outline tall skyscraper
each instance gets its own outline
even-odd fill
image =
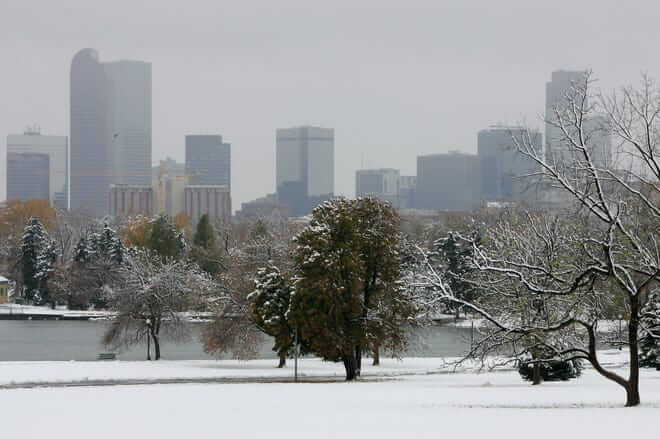
[[[25,152],[21,153],[9,152],[7,155],[7,200],[49,200],[50,194],[49,179],[50,181],[50,172],[49,155],[45,153],[35,153]]]
[[[146,185],[151,184],[152,130],[152,79],[151,64],[146,62],[121,60],[104,64],[108,87],[108,112],[112,152],[113,150],[113,184]]]
[[[276,130],[276,183],[278,199],[281,205],[293,216],[302,216],[307,214],[319,203],[334,196],[334,130],[325,128],[304,126]]]
[[[231,145],[228,143],[224,143],[221,135],[187,135],[185,138],[185,170],[186,176],[190,177],[190,184],[199,185],[225,185],[231,189]]]
[[[68,141],[66,136],[57,136],[41,135],[38,130],[31,129],[20,135],[7,135],[7,155],[25,153],[44,154],[48,156],[49,168],[47,173],[49,177],[49,195],[43,199],[48,199],[52,206],[62,209],[67,209],[68,189],[68,158],[67,153]],[[8,200],[10,192],[15,197],[23,190],[17,186],[19,181],[25,182],[25,176],[14,174],[19,180],[7,178]],[[43,173],[39,171],[41,179]],[[9,159],[7,163],[9,168]]]
[[[83,49],[74,56],[71,67],[70,106],[71,111],[70,162],[71,185],[70,190],[70,208],[83,209],[96,216],[102,216],[108,213],[108,196],[111,184],[151,184],[151,64],[135,61],[121,61],[109,63],[101,63],[97,52],[92,49]]]
[[[586,71],[569,71],[559,70],[552,73],[550,82],[546,83],[545,128],[545,152],[546,160],[552,162],[553,158],[560,160],[564,155],[565,148],[562,147],[562,131],[551,123],[556,121],[555,109],[564,110],[568,103],[566,99],[566,94],[573,94],[572,89],[576,87],[579,88],[584,86]]]
[[[448,153],[419,156],[417,160],[417,177],[415,197],[415,207],[419,209],[453,211],[469,211],[479,206],[480,173],[478,156],[471,154],[467,154],[453,151]]]
[[[521,127],[493,126],[478,132],[478,155],[480,164],[481,180],[481,187],[480,196],[482,201],[522,201],[535,183],[530,175],[538,168],[533,160],[519,152],[516,144],[531,143],[539,155],[542,151],[542,137],[540,131],[528,131]]]

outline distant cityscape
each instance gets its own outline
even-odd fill
[[[101,63],[98,51],[84,48],[73,57],[70,74],[70,132],[65,136],[44,134],[36,127],[30,127],[22,134],[8,134],[7,139],[7,200],[47,199],[55,208],[80,210],[96,217],[166,214],[172,216],[185,215],[195,222],[203,215],[226,220],[232,218],[231,175],[231,145],[219,134],[185,135],[185,164],[166,157],[153,167],[152,144],[152,66],[149,62],[124,60]],[[514,139],[527,136],[536,150],[548,158],[562,156],[561,134],[553,124],[545,123],[545,143],[542,133],[519,126],[492,125],[477,132],[477,155],[455,151],[417,156],[417,175],[404,175],[396,168],[358,169],[355,175],[355,197],[373,196],[389,202],[394,207],[410,214],[443,211],[470,211],[476,208],[509,205],[551,208],[565,206],[568,201],[557,189],[538,180],[531,184],[530,177],[539,174],[535,161],[517,152]],[[242,204],[235,215],[239,217],[263,216],[275,214],[303,218],[322,202],[335,197],[335,128],[299,126],[277,129],[275,136],[275,192]],[[585,71],[554,71],[546,87],[546,120],[551,120],[553,111],[571,86],[584,78]],[[597,157],[605,167],[612,163],[612,139],[606,131],[598,141]]]

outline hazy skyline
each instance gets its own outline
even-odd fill
[[[27,125],[39,123],[43,134],[68,135],[70,66],[73,55],[85,46],[98,50],[102,61],[128,59],[151,61],[153,72],[153,163],[168,156],[183,162],[186,134],[219,134],[232,145],[232,195],[235,210],[241,203],[275,191],[275,129],[306,124],[335,129],[335,193],[353,196],[356,170],[364,166],[400,168],[402,175],[415,175],[416,155],[458,150],[475,153],[478,131],[496,123],[527,123],[542,130],[545,86],[553,70],[592,68],[604,89],[637,82],[642,71],[660,79],[660,60],[652,49],[659,36],[660,6],[640,1],[637,8],[610,0],[558,1],[542,4],[522,0],[484,1],[335,1],[327,4],[300,0],[227,2],[219,1],[70,1],[0,0],[0,47],[3,63],[0,75],[0,200],[6,197],[6,135],[20,134]]]

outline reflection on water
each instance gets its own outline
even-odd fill
[[[95,360],[98,354],[106,351],[101,342],[102,336],[109,323],[100,321],[0,321],[0,361],[65,360]],[[431,357],[458,356],[465,352],[469,346],[470,329],[444,326],[436,326],[421,330],[415,330],[407,356]],[[192,324],[192,339],[186,343],[176,344],[164,342],[161,347],[162,358],[172,360],[192,360],[213,358],[203,352],[199,338],[203,323]],[[117,358],[125,360],[140,360],[146,358],[146,346],[136,346],[119,354]],[[261,348],[259,354],[260,358],[276,358],[271,349],[273,343],[268,339]]]

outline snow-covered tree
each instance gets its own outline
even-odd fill
[[[432,262],[438,265],[438,269],[444,276],[446,284],[452,291],[455,296],[467,301],[473,300],[475,295],[475,286],[466,280],[474,268],[471,262],[473,251],[473,244],[464,240],[455,232],[448,232],[445,236],[437,240],[434,244],[434,251],[431,255]],[[461,305],[450,304],[458,318],[461,309]],[[479,244],[479,236],[477,233],[473,238],[477,247]]]
[[[645,330],[645,334],[640,339],[640,367],[653,368],[660,370],[660,293],[655,293],[649,300],[642,312],[640,324]]]
[[[551,336],[572,330],[580,342],[567,344],[542,342],[561,358],[578,358],[589,362],[597,372],[625,389],[627,407],[640,404],[639,379],[639,340],[647,331],[640,323],[643,308],[650,294],[658,290],[660,283],[660,262],[658,225],[660,221],[660,92],[651,80],[644,78],[640,89],[627,88],[609,95],[592,92],[591,74],[585,74],[583,81],[575,82],[546,122],[560,132],[559,147],[550,155],[538,150],[531,134],[512,138],[519,153],[536,163],[537,169],[530,177],[545,188],[551,188],[576,207],[562,214],[572,220],[573,224],[562,223],[559,240],[548,240],[550,234],[543,228],[537,229],[540,241],[569,248],[559,250],[556,258],[525,260],[525,254],[505,256],[494,251],[477,251],[474,259],[479,271],[513,281],[524,299],[540,299],[558,311],[548,320],[507,319],[492,313],[488,308],[456,297],[437,273],[429,272],[426,283],[436,288],[438,299],[461,305],[484,318],[507,339],[533,336],[537,333]],[[627,377],[608,369],[599,361],[597,325],[605,302],[613,300],[622,303],[627,328],[625,340],[620,341],[629,347],[630,368]],[[608,136],[613,136],[622,153],[633,159],[633,164],[625,170],[617,169],[599,157]],[[525,241],[513,240],[520,247]]]
[[[266,334],[272,336],[275,341],[273,349],[278,355],[280,361],[278,367],[285,367],[286,359],[294,345],[295,332],[293,327],[289,324],[288,315],[293,288],[289,280],[285,278],[276,266],[270,265],[258,270],[255,280],[255,290],[248,297],[252,305],[252,315],[256,326]]]
[[[189,338],[189,330],[186,317],[183,313],[195,306],[200,293],[206,291],[213,283],[195,266],[181,260],[171,259],[163,260],[158,256],[144,251],[126,255],[126,262],[120,267],[122,282],[120,287],[110,292],[109,306],[118,313],[103,338],[105,344],[114,348],[144,343],[149,338],[153,341],[155,361],[161,358],[161,340],[165,339],[180,342]]]
[[[381,346],[395,354],[405,348],[406,340],[403,326],[413,311],[405,289],[401,288],[398,217],[389,205],[374,199],[366,198],[355,200],[335,199],[324,203],[313,211],[311,223],[295,237],[297,247],[294,252],[297,274],[294,294],[291,305],[291,317],[303,340],[314,353],[327,360],[344,362],[347,381],[358,377],[362,351],[373,352]]]
[[[23,295],[26,300],[40,303],[48,299],[41,292],[42,281],[46,273],[40,270],[47,270],[46,261],[42,258],[43,248],[46,243],[47,237],[46,232],[38,218],[34,217],[30,217],[27,222],[24,229],[21,241],[20,257],[22,277],[22,283]]]

